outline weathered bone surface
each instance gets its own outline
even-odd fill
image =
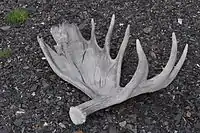
[[[130,98],[138,95],[143,93],[147,93],[156,91],[166,87],[172,82],[181,68],[185,60],[188,48],[188,45],[185,46],[183,53],[180,59],[175,67],[175,63],[177,54],[177,42],[176,38],[175,33],[172,33],[172,44],[171,53],[167,64],[161,73],[151,79],[147,79],[148,71],[148,64],[147,59],[142,48],[139,39],[136,40],[136,47],[138,55],[138,65],[134,75],[129,83],[125,87],[121,87],[120,84],[121,68],[123,56],[129,39],[130,26],[127,27],[123,41],[117,56],[114,60],[110,56],[110,44],[111,36],[115,21],[115,17],[113,14],[111,21],[111,23],[106,36],[104,48],[100,48],[97,44],[95,36],[95,25],[93,19],[91,21],[92,26],[91,35],[91,39],[88,41],[83,38],[77,26],[73,24],[64,23],[58,26],[53,26],[51,29],[51,33],[57,44],[55,47],[55,51],[50,48],[43,40],[39,35],[37,38],[41,48],[48,62],[55,73],[64,80],[72,84],[86,94],[91,98],[91,100],[77,106],[70,108],[69,114],[71,119],[74,124],[83,124],[86,120],[86,116],[94,112],[116,104],[118,104]]]

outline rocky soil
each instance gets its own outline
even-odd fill
[[[0,133],[95,133],[107,133],[110,129],[110,133],[115,133],[113,127],[116,127],[119,133],[196,133],[200,132],[200,0],[112,0],[86,0],[84,1],[78,0],[0,0],[0,49],[10,48],[12,52],[10,57],[6,58],[0,58]],[[116,23],[113,34],[111,47],[112,57],[116,56],[123,38],[127,24],[131,24],[131,35],[124,59],[122,71],[121,85],[124,86],[131,78],[134,73],[137,66],[137,54],[135,48],[135,40],[139,38],[149,61],[149,78],[161,72],[169,57],[171,45],[171,36],[172,32],[176,32],[178,43],[178,59],[187,43],[189,47],[187,58],[181,70],[174,81],[166,88],[154,93],[141,95],[122,103],[97,112],[89,116],[86,123],[76,127],[71,121],[68,114],[70,106],[75,106],[90,99],[76,88],[58,77],[52,70],[45,59],[37,41],[36,36],[40,34],[45,37],[45,41],[51,44],[55,43],[51,36],[49,31],[51,26],[56,25],[65,21],[77,24],[85,38],[89,40],[91,27],[90,22],[91,18],[94,18],[96,25],[96,35],[100,46],[103,45],[105,36],[107,31],[112,14],[116,14]],[[5,16],[12,10],[19,7],[26,8],[30,13],[29,19],[23,25],[10,25],[5,22]]]

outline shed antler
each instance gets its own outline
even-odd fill
[[[100,48],[97,43],[95,36],[95,25],[93,19],[91,21],[92,26],[91,35],[91,39],[88,41],[83,38],[77,26],[73,24],[64,23],[58,26],[53,26],[51,29],[51,33],[57,44],[55,47],[56,52],[50,48],[43,40],[39,35],[37,38],[41,48],[47,60],[54,72],[64,80],[72,84],[90,97],[92,100],[86,102],[75,107],[71,107],[69,113],[72,120],[74,124],[83,124],[86,120],[86,116],[94,112],[99,110],[113,105],[118,104],[130,98],[138,95],[144,93],[153,92],[159,90],[168,86],[174,79],[181,68],[185,60],[187,53],[188,45],[185,46],[183,53],[181,57],[176,66],[174,66],[175,64],[177,52],[177,42],[176,38],[175,33],[172,33],[172,47],[170,57],[165,67],[162,72],[158,75],[150,79],[147,79],[148,71],[148,64],[147,59],[144,52],[138,39],[136,41],[136,47],[139,59],[137,68],[134,75],[129,83],[125,87],[121,87],[120,84],[121,68],[123,56],[129,39],[130,26],[127,27],[123,41],[117,56],[114,60],[110,56],[110,42],[115,20],[115,15],[112,15],[111,23],[106,36],[104,48]]]

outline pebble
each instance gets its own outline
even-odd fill
[[[46,60],[46,57],[42,57],[42,60]]]
[[[146,27],[142,30],[146,33],[150,33],[152,31],[153,27],[151,26],[147,27]]]
[[[11,26],[4,26],[0,27],[0,29],[5,31],[9,30]]]
[[[34,96],[37,94],[34,92],[33,91],[31,95]]]
[[[164,123],[165,127],[166,126],[169,124],[166,120]]]
[[[175,118],[176,122],[177,125],[180,121],[182,117],[182,113],[178,113],[180,114],[177,114]]]
[[[51,102],[47,99],[44,99],[42,100],[46,102],[46,104],[48,104]]]
[[[42,80],[42,84],[43,88],[45,88],[49,87],[49,84],[44,80]]]
[[[60,121],[59,126],[62,128],[66,128],[66,126],[62,123]]]
[[[155,53],[156,52],[150,51],[150,54],[152,58],[157,59],[157,57]]]
[[[22,114],[26,113],[25,112],[23,109],[22,110],[16,111],[15,115]]]
[[[20,126],[22,123],[22,119],[16,119],[14,122],[15,127],[16,126]]]
[[[137,126],[133,126],[132,124],[127,124],[126,127],[128,129],[134,133],[137,133]]]
[[[47,122],[46,122],[45,121],[43,125],[44,127],[49,125],[48,124]]]
[[[59,101],[56,103],[60,106],[64,105],[64,102],[60,101]]]
[[[182,24],[182,19],[180,18],[178,18],[178,23],[181,24]]]
[[[191,112],[187,111],[186,115],[187,117],[191,117]]]
[[[36,69],[37,72],[41,72],[43,70],[41,69]]]
[[[123,26],[125,24],[121,23],[120,22],[119,26]]]
[[[25,69],[25,70],[29,69],[29,66],[24,66],[23,69]]]
[[[119,123],[120,127],[125,127],[127,123],[126,121],[123,121]]]
[[[34,85],[30,87],[30,91],[33,92],[37,90],[38,86],[39,85],[34,84]]]

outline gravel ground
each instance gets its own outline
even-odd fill
[[[10,58],[0,58],[0,133],[100,133],[107,133],[110,128],[110,133],[115,133],[111,128],[116,127],[119,133],[200,133],[200,0],[194,0],[116,0],[112,1],[102,0],[97,1],[93,0],[86,0],[84,1],[74,0],[0,0],[0,27],[9,26],[4,20],[6,14],[16,7],[23,7],[28,9],[30,13],[30,17],[26,23],[18,26],[14,25],[7,29],[0,29],[0,48],[4,49],[10,46],[12,53]],[[90,19],[94,18],[96,25],[96,33],[99,45],[102,46],[109,24],[112,14],[116,14],[116,24],[114,30],[111,47],[112,57],[115,57],[122,41],[127,24],[131,24],[131,35],[124,59],[121,82],[122,87],[130,80],[137,66],[137,56],[135,48],[135,39],[139,38],[146,54],[148,58],[150,71],[149,78],[161,72],[169,57],[171,45],[171,35],[173,31],[176,33],[178,42],[178,58],[182,52],[185,45],[189,45],[188,55],[183,67],[174,81],[166,88],[154,93],[141,95],[122,103],[97,112],[89,116],[86,123],[80,126],[75,126],[71,121],[68,114],[70,106],[75,106],[90,99],[70,84],[60,79],[52,70],[46,61],[37,41],[36,37],[40,32],[45,38],[46,42],[53,44],[54,42],[49,32],[50,27],[66,21],[76,23],[79,27],[83,35],[86,39],[90,39]]]

